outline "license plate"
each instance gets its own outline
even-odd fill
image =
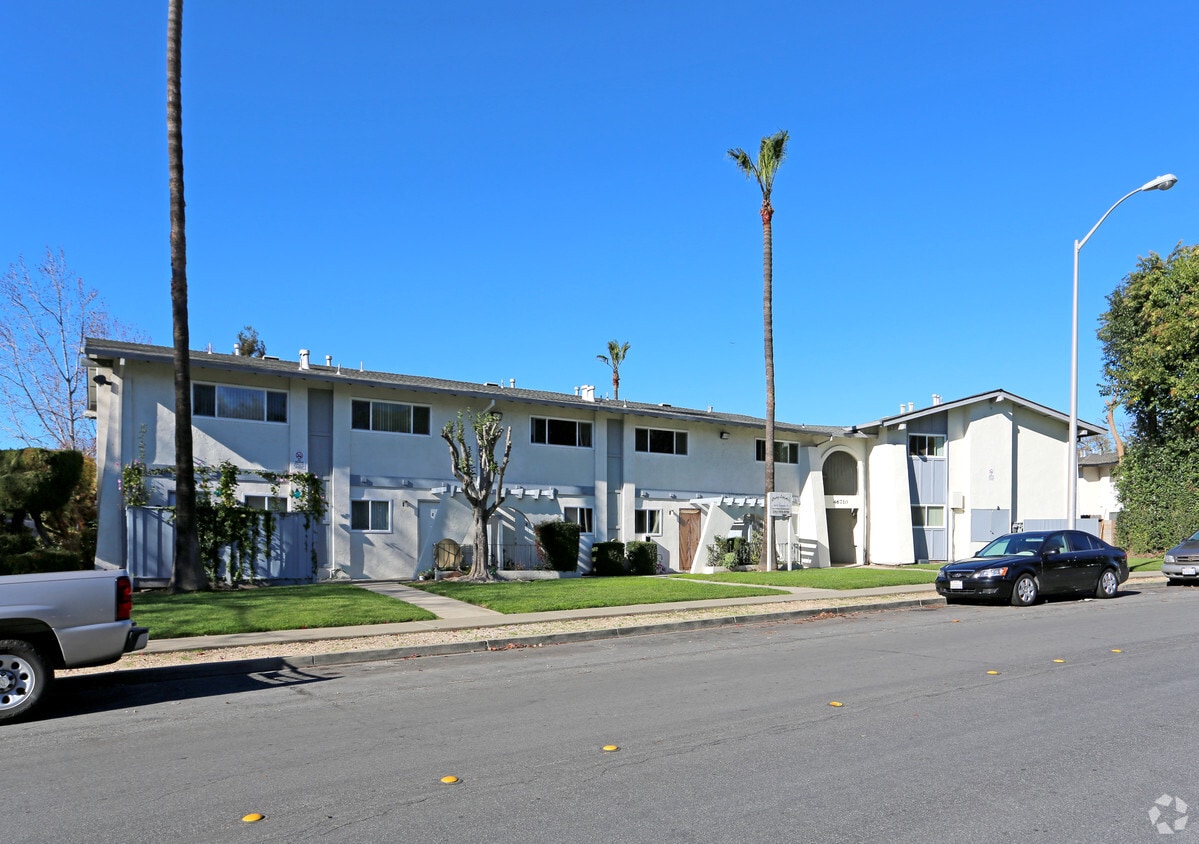
[[[962,580],[951,580],[948,587],[952,590],[961,590],[964,588],[964,584]]]
[[[1199,572],[1199,568],[1191,566],[1193,567],[1183,567],[1181,571],[1182,575],[1187,576],[1196,576]]]

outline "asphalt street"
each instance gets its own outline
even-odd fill
[[[1177,827],[1199,803],[1199,734],[1188,716],[1199,687],[1190,659],[1199,588],[1135,588],[1113,601],[1054,601],[1029,608],[953,606],[721,628],[494,652],[136,684],[106,674],[65,680],[42,720],[1,727],[7,842],[442,841],[468,842],[875,841],[1149,842],[1163,840],[1153,821]],[[253,824],[241,819],[252,811],[266,816]]]

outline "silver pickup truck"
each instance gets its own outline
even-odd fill
[[[55,669],[77,668],[107,664],[117,661],[124,653],[144,648],[148,641],[148,628],[135,626],[131,618],[133,587],[126,571],[73,571],[0,577],[0,723],[20,717],[36,706],[50,686]]]

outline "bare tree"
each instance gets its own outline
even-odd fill
[[[26,446],[76,450],[95,456],[95,422],[86,417],[88,384],[86,367],[81,361],[81,350],[87,336],[145,341],[145,334],[120,323],[109,315],[99,294],[69,269],[64,253],[47,248],[43,262],[31,274],[21,257],[0,279],[0,429]]]
[[[174,350],[176,497],[175,526],[175,559],[169,588],[171,592],[204,590],[210,587],[200,558],[196,520],[195,483],[193,452],[185,219],[181,90],[181,43],[183,0],[169,0],[167,31],[167,119],[170,220],[171,292]]]
[[[464,413],[460,411],[456,421],[447,422],[440,433],[449,446],[453,475],[462,484],[464,495],[472,506],[474,535],[472,564],[467,580],[490,581],[487,528],[490,518],[504,501],[503,480],[512,448],[511,427],[506,428],[506,441],[502,460],[497,462],[495,453],[501,434],[505,434],[499,414],[486,412],[472,415],[469,409]],[[473,451],[466,441],[467,425],[474,431],[476,447]]]

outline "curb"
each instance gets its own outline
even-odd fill
[[[530,648],[535,647],[731,626],[801,620],[816,617],[842,616],[862,612],[880,612],[894,609],[933,608],[946,606],[945,598],[935,595],[882,603],[871,602],[761,614],[723,616],[620,628],[611,628],[440,644],[318,654],[296,657],[270,657],[165,667],[116,670],[104,676],[107,680],[130,684],[140,684],[187,680],[225,675],[273,672],[339,665]]]

